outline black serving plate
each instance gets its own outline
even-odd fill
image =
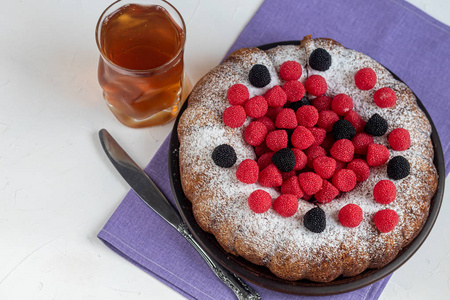
[[[268,289],[291,294],[304,295],[330,295],[348,292],[367,286],[389,275],[405,263],[418,249],[426,239],[436,221],[444,194],[445,170],[444,158],[440,140],[435,127],[428,113],[418,98],[418,105],[423,110],[431,124],[432,128],[431,137],[435,153],[434,162],[439,176],[437,192],[432,199],[428,218],[422,230],[418,235],[408,246],[401,250],[397,257],[382,269],[369,269],[356,276],[346,277],[341,276],[331,282],[325,283],[314,282],[307,280],[290,281],[281,279],[272,274],[268,268],[254,264],[242,258],[229,254],[222,248],[213,235],[203,231],[196,221],[193,215],[191,202],[186,197],[182,189],[180,178],[179,159],[179,145],[177,129],[180,116],[186,108],[188,99],[184,104],[175,122],[171,137],[169,148],[169,171],[172,190],[179,212],[196,240],[208,254],[230,271],[250,282]],[[301,41],[287,41],[260,46],[259,49],[266,50],[281,45],[299,45]]]

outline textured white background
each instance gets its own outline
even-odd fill
[[[96,77],[98,54],[94,38],[94,31],[97,19],[111,1],[23,0],[19,1],[2,1],[0,13],[0,299],[183,299],[179,294],[123,259],[104,246],[95,236],[112,213],[129,188],[109,164],[100,147],[97,135],[99,128],[108,128],[141,166],[145,166],[172,128],[172,123],[159,127],[135,130],[122,126],[109,111],[103,101]],[[172,0],[187,22],[186,69],[193,83],[219,62],[260,5],[261,0],[208,1],[204,0]],[[394,274],[381,299],[447,299],[450,294],[450,237],[447,233],[450,226],[450,192],[447,191],[439,218],[430,236],[416,254]],[[408,0],[445,24],[450,25],[450,0]]]

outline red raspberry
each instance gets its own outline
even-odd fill
[[[330,157],[324,156],[320,156],[322,157],[317,157],[313,162],[314,171],[324,179],[327,179],[332,177],[336,169],[336,160]]]
[[[366,155],[367,153],[368,146],[374,142],[374,140],[372,136],[364,132],[359,132],[361,133],[357,133],[352,139],[352,142],[355,148],[355,153],[357,154]]]
[[[256,156],[259,157],[266,153],[271,152],[271,149],[268,148],[265,142],[264,142],[259,145],[260,146],[255,146],[254,148]]]
[[[260,172],[259,176],[258,181],[262,186],[269,187],[278,187],[282,185],[283,181],[281,172],[278,169],[274,164],[271,164],[268,166]]]
[[[395,91],[388,87],[385,87],[378,89],[374,94],[373,98],[376,105],[381,108],[388,108],[393,107],[396,103],[397,97]]]
[[[275,121],[276,117],[278,114],[283,108],[283,107],[274,108],[272,107],[268,107],[268,108],[267,112],[265,116],[272,120],[273,121]]]
[[[332,134],[327,134],[325,137],[324,141],[322,142],[320,146],[321,146],[329,153],[330,150],[335,141]]]
[[[275,125],[277,128],[292,129],[296,128],[298,124],[296,116],[294,110],[290,108],[283,108],[278,114],[276,118]]]
[[[326,156],[327,154],[325,150],[325,149],[320,146],[312,146],[308,148],[306,153],[307,157],[307,163],[308,167],[312,169],[313,167],[313,161],[317,158],[322,156]]]
[[[309,128],[310,131],[313,135],[315,139],[313,145],[321,145],[324,141],[326,137],[326,130],[322,128],[317,127],[316,127]]]
[[[294,131],[291,138],[291,141],[294,147],[298,149],[303,150],[308,148],[313,144],[315,140],[313,135],[312,134],[306,127],[302,126],[298,126]]]
[[[286,172],[281,172],[283,180],[284,183],[285,181],[293,176],[296,176],[296,172],[293,170],[294,171]]]
[[[356,185],[356,175],[352,170],[346,169],[343,169],[336,171],[334,175],[333,174],[332,182],[335,187],[339,190],[343,192],[348,192],[352,190]]]
[[[305,88],[308,93],[315,96],[320,96],[326,93],[327,89],[327,84],[325,80],[322,76],[318,75],[311,75],[305,82]]]
[[[286,81],[293,80],[297,80],[301,77],[302,73],[302,68],[301,64],[295,61],[285,61],[280,67],[279,73],[281,78]]]
[[[290,80],[292,81],[287,81],[283,86],[282,88],[286,94],[287,96],[287,101],[291,102],[295,102],[301,100],[303,97],[305,93],[305,89],[302,83],[296,80]]]
[[[265,116],[257,119],[255,120],[258,121],[264,124],[269,132],[275,130],[275,125],[273,121],[269,118]]]
[[[237,128],[243,125],[246,119],[246,113],[243,107],[239,105],[235,105],[226,108],[223,113],[223,121],[226,126],[233,128]]]
[[[275,152],[279,150],[287,147],[288,143],[288,135],[286,131],[284,130],[274,130],[276,131],[269,132],[266,137],[266,144],[270,150],[271,150]]]
[[[287,96],[286,94],[280,86],[276,85],[267,91],[264,96],[269,106],[277,108],[278,107],[282,107],[287,101]]]
[[[248,125],[244,131],[244,138],[245,140],[249,145],[256,146],[260,145],[265,139],[268,132],[266,126],[262,123],[257,121],[253,121]]]
[[[365,127],[366,123],[359,114],[352,110],[347,113],[344,118],[345,120],[349,121],[356,130],[357,134],[359,132],[363,132]]]
[[[326,180],[323,180],[322,188],[314,195],[316,200],[320,203],[328,203],[330,202],[339,195],[339,190]]]
[[[347,163],[337,160],[336,161],[336,171],[343,169],[346,169],[347,165]]]
[[[382,204],[388,204],[394,201],[396,197],[396,187],[392,181],[388,180],[380,180],[375,186],[373,190],[373,195],[376,202]]]
[[[401,128],[397,128],[393,130],[392,130],[388,138],[389,143],[393,150],[398,151],[402,151],[406,150],[410,147],[411,141],[409,131],[405,129]]]
[[[301,125],[307,127],[312,127],[316,125],[318,121],[319,117],[319,115],[318,111],[314,106],[310,105],[304,105],[299,108],[296,112],[296,117],[299,125]]]
[[[303,197],[304,195],[303,191],[301,190],[297,176],[293,176],[284,181],[281,187],[281,192],[284,194],[290,194],[295,195],[298,199]]]
[[[297,212],[298,206],[298,201],[295,195],[288,194],[284,194],[277,197],[273,203],[273,207],[275,211],[279,214],[284,217],[289,217],[293,215]]]
[[[370,169],[369,166],[365,160],[361,159],[354,159],[347,165],[347,169],[353,170],[356,175],[356,179],[358,182],[362,182],[368,179],[370,173]]]
[[[363,218],[363,212],[361,208],[358,205],[354,204],[348,204],[343,207],[339,210],[338,217],[340,222],[343,226],[353,228],[358,226],[361,222]]]
[[[331,132],[334,123],[339,120],[339,116],[333,111],[329,110],[319,111],[318,127],[325,129],[327,132]]]
[[[319,112],[323,110],[331,110],[331,106],[332,98],[327,96],[322,95],[324,96],[320,96],[312,100],[312,104]]]
[[[387,162],[389,158],[389,150],[384,146],[380,144],[373,143],[368,146],[367,157],[367,162],[369,166],[379,166]]]
[[[392,231],[398,223],[399,219],[399,217],[397,213],[393,210],[389,209],[385,209],[377,212],[374,216],[374,221],[375,225],[380,232],[385,233]]]
[[[236,178],[240,181],[244,183],[250,184],[255,183],[257,182],[259,174],[259,168],[257,162],[251,159],[247,159],[243,161],[239,164],[239,165],[236,172]]]
[[[265,153],[260,156],[259,157],[257,163],[260,170],[264,169],[272,163],[272,157],[275,152],[269,152]]]
[[[337,113],[338,115],[342,116],[346,115],[349,111],[352,111],[353,107],[353,101],[351,97],[347,95],[342,93],[335,96],[332,100],[331,106],[333,111]]]
[[[308,195],[313,195],[319,191],[322,187],[323,181],[321,177],[317,174],[313,172],[306,172],[305,173],[301,173],[298,177],[300,186],[304,193]]]
[[[302,151],[298,149],[294,148],[290,149],[293,151],[295,158],[295,165],[294,170],[301,170],[306,166],[307,162],[307,158],[306,154]]]
[[[244,106],[247,116],[254,118],[258,118],[262,117],[267,113],[268,107],[267,101],[261,96],[255,96],[246,101]]]
[[[344,162],[350,162],[353,158],[355,149],[352,142],[349,140],[345,139],[341,139],[341,140],[336,141],[331,148],[330,151],[331,156],[337,160]]]
[[[227,98],[230,104],[233,105],[243,105],[249,98],[249,94],[248,90],[246,86],[242,84],[234,84],[228,89],[227,94]]]
[[[304,194],[304,196],[302,198],[303,200],[308,201],[315,195],[308,195]]]
[[[364,68],[357,71],[354,78],[355,80],[355,85],[361,90],[368,90],[372,89],[375,85],[377,81],[377,76],[375,72],[370,68]]]
[[[270,195],[270,194],[263,190],[255,190],[255,191],[251,193],[248,199],[248,204],[251,210],[256,213],[263,213],[269,210],[272,205],[272,199]]]

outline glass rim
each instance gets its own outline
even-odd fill
[[[112,7],[121,2],[124,2],[124,0],[117,0],[110,4],[102,13],[99,18],[97,22],[95,33],[95,37],[98,50],[100,51],[101,57],[114,67],[126,72],[132,73],[136,74],[136,73],[140,74],[147,73],[151,72],[152,73],[159,71],[171,64],[177,59],[184,49],[186,38],[186,26],[183,18],[179,11],[175,8],[172,4],[165,0],[157,0],[163,2],[173,9],[177,15],[180,19],[183,32],[182,37],[182,41],[180,46],[177,52],[172,59],[165,63],[157,67],[148,69],[140,70],[131,69],[123,67],[117,64],[112,61],[105,55],[102,49],[101,44],[99,40],[101,29],[102,20],[105,18],[107,13]],[[130,4],[134,4],[131,2],[123,5]]]

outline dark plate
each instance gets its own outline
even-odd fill
[[[444,158],[439,137],[435,127],[428,113],[419,99],[418,104],[424,112],[431,123],[432,129],[431,137],[435,153],[434,161],[439,177],[437,192],[432,199],[428,218],[421,232],[407,247],[403,249],[393,261],[381,269],[369,269],[356,276],[350,277],[339,277],[332,282],[322,283],[313,282],[308,280],[290,281],[281,279],[272,274],[268,268],[256,265],[244,259],[225,252],[213,235],[203,231],[194,218],[190,201],[185,196],[181,186],[179,164],[179,145],[177,129],[179,118],[188,105],[186,100],[175,122],[169,146],[169,171],[173,193],[179,212],[195,238],[207,253],[229,270],[248,281],[268,289],[291,294],[306,295],[329,295],[347,292],[367,286],[385,277],[390,274],[406,262],[418,249],[424,242],[431,230],[438,216],[444,192],[445,172]],[[299,45],[301,41],[288,41],[259,46],[263,51],[279,45],[286,45],[290,44]]]

